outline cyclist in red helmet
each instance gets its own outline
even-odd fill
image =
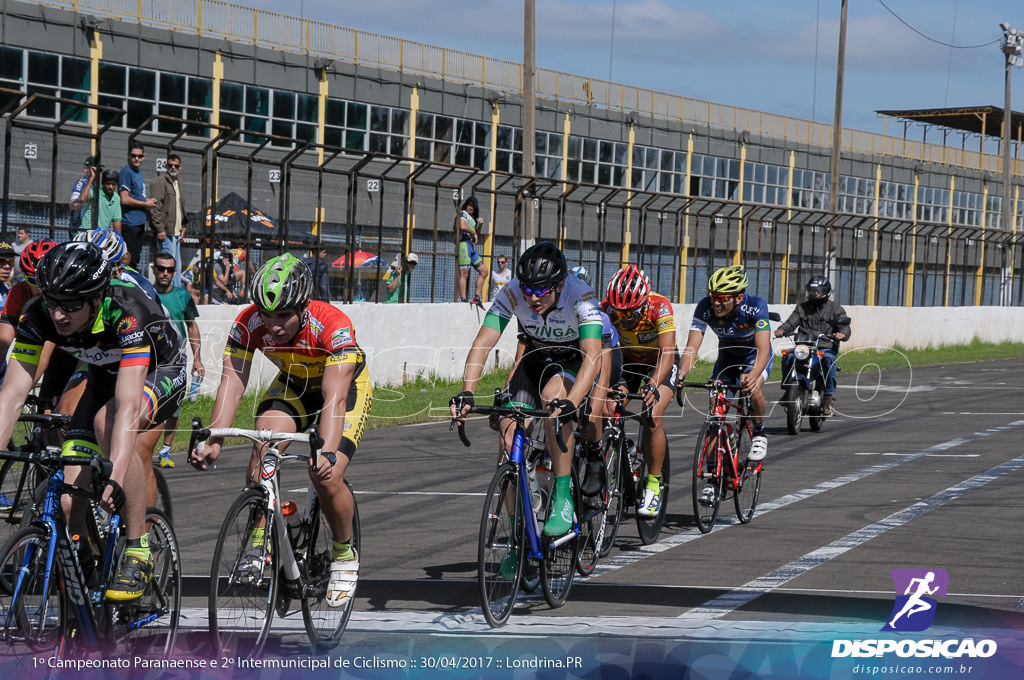
[[[20,269],[25,279],[14,285],[3,304],[0,314],[0,357],[6,357],[8,349],[14,341],[19,318],[25,305],[39,293],[35,283],[36,265],[43,254],[56,245],[55,241],[46,240],[32,242],[25,246],[19,258]],[[6,361],[0,370],[0,378],[6,370]],[[45,363],[41,361],[41,367],[38,376],[45,370]],[[49,353],[45,357],[48,363]]]
[[[678,368],[677,363],[676,330],[672,306],[668,299],[651,291],[649,279],[637,265],[631,264],[619,270],[609,282],[606,297],[601,305],[619,333],[619,343],[623,356],[622,376],[630,393],[640,391],[644,396],[645,407],[651,409],[653,425],[645,429],[644,448],[648,456],[649,473],[643,501],[638,511],[643,516],[652,517],[657,515],[662,501],[663,484],[662,473],[666,448],[666,437],[663,425],[663,415],[674,394]]]

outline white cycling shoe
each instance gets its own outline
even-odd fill
[[[763,435],[757,435],[752,438],[750,451],[748,455],[748,461],[757,462],[762,460],[766,457],[767,449],[767,438]]]
[[[336,560],[332,561],[330,577],[326,597],[327,605],[333,607],[344,607],[350,602],[354,595],[358,578],[359,565],[357,553],[353,550],[355,557],[351,560],[340,561]]]

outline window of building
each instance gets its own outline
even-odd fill
[[[765,204],[785,206],[787,202],[789,175],[788,168],[764,163],[746,162],[744,166],[744,184],[743,197],[745,201],[761,204]]]
[[[828,173],[799,169],[793,169],[792,207],[820,210],[827,210],[829,201],[829,189],[830,177]]]
[[[948,223],[949,190],[937,188],[920,186],[918,192],[917,221],[944,224]]]
[[[982,226],[981,220],[983,196],[980,194],[962,191],[953,191],[953,223],[966,226]]]
[[[874,210],[874,193],[875,181],[870,179],[845,176],[841,176],[839,190],[839,211],[841,212],[864,215],[872,215]]]
[[[884,181],[880,183],[879,196],[879,216],[908,220],[912,219],[913,189],[911,185]]]

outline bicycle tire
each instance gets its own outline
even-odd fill
[[[326,599],[332,559],[333,537],[320,508],[319,500],[315,499],[308,541],[301,557],[304,593],[301,602],[304,625],[316,653],[323,653],[338,645],[354,608],[354,596],[342,607],[332,607],[327,605]],[[358,507],[353,494],[353,511],[351,535],[351,547],[358,552],[360,545],[360,531]],[[346,479],[345,484],[351,494],[351,486]],[[357,555],[361,561],[363,555]]]
[[[718,444],[719,426],[706,422],[702,427],[697,439],[693,467],[692,498],[695,521],[700,532],[705,534],[711,531],[718,516],[722,499],[723,483],[722,475],[716,472],[721,470]],[[700,499],[705,486],[710,484],[715,490],[715,501],[710,504],[703,503]]]
[[[542,547],[544,551],[544,558],[541,565],[541,578],[544,598],[552,608],[559,608],[564,604],[571,589],[576,570],[580,542],[578,533],[556,547],[552,547],[553,543],[565,537],[542,537]],[[570,468],[570,486],[576,512],[576,524],[580,515],[581,501],[577,476],[574,469]],[[553,501],[554,492],[550,496]]]
[[[0,550],[0,640],[6,647],[2,653],[14,656],[57,648],[64,636],[67,607],[58,587],[60,572],[57,559],[53,561],[49,579],[45,579],[49,540],[48,533],[43,527],[31,526],[19,530],[12,535]]]
[[[591,497],[580,495],[579,515],[580,532],[576,563],[576,568],[579,575],[583,577],[589,576],[594,570],[598,561],[603,541],[607,511],[605,483],[601,492]],[[576,470],[578,480],[585,472],[586,462],[582,456],[578,456]]]
[[[602,450],[606,464],[605,490],[607,510],[606,514],[604,535],[599,551],[599,557],[605,557],[610,553],[617,535],[623,514],[623,501],[624,485],[629,474],[629,484],[632,481],[625,454],[625,434],[616,427],[615,434],[607,438],[605,445]]]
[[[149,544],[154,568],[151,580],[142,596],[135,600],[120,603],[104,599],[103,609],[107,627],[115,644],[116,653],[125,657],[169,658],[174,649],[181,609],[182,583],[180,553],[174,531],[165,513],[157,508],[147,508],[146,521]]]
[[[165,476],[157,464],[153,463],[153,470],[157,489],[156,508],[163,512],[168,522],[173,526],[173,508],[171,498],[171,493]]]
[[[785,405],[787,428],[788,433],[792,435],[797,435],[800,431],[801,423],[803,418],[801,392],[799,385],[794,383],[788,387],[783,397]]]
[[[739,476],[733,498],[737,516],[741,523],[749,523],[753,517],[757,504],[763,466],[763,461],[752,462],[747,460],[750,451],[751,439],[747,424],[744,423],[740,430],[737,446],[737,468]]]
[[[525,521],[526,515],[519,480],[519,471],[509,462],[496,469],[489,486],[481,518],[478,540],[478,582],[482,611],[490,627],[495,628],[504,625],[513,610],[518,593],[525,560]]]
[[[669,498],[670,480],[670,450],[666,440],[664,458],[662,466],[661,501],[658,511],[654,517],[645,517],[636,512],[636,518],[638,534],[643,545],[650,545],[657,541],[665,520]],[[640,470],[638,486],[637,490],[638,504],[642,502],[644,489],[648,474],[646,458]]]
[[[259,489],[246,489],[234,501],[227,514],[219,532],[212,562],[208,605],[211,642],[219,652],[231,655],[235,654],[257,656],[265,645],[272,622],[279,585],[279,566],[274,547],[278,539],[272,528],[272,516],[268,511],[265,495]],[[263,554],[263,568],[253,574],[240,574],[240,565],[252,546],[252,531],[262,524],[264,531],[264,542],[257,550]]]

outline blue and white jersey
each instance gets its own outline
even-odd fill
[[[713,310],[710,297],[706,297],[699,302],[693,316],[690,330],[703,333],[710,329],[719,338],[719,350],[738,349],[749,349],[755,347],[754,333],[761,330],[770,331],[767,303],[761,298],[747,294],[732,316],[720,319],[716,317]]]

